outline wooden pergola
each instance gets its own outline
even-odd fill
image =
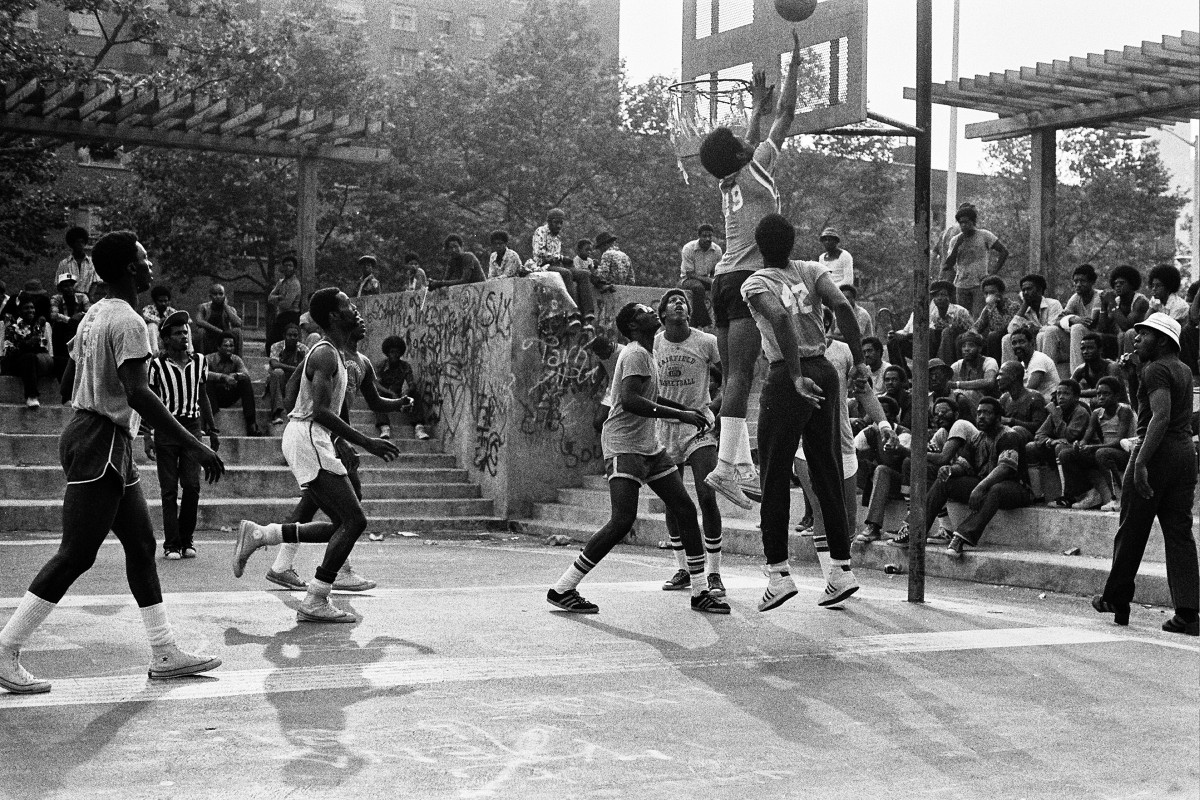
[[[34,79],[25,82],[13,81],[0,88],[0,134],[68,141],[102,141],[120,144],[294,159],[299,162],[298,247],[303,291],[314,289],[319,163],[381,164],[391,158],[390,149],[362,146],[362,142],[382,130],[381,120],[332,110],[296,107],[274,107],[195,92],[176,92],[152,88],[125,88],[105,81],[50,82]]]
[[[933,103],[996,113],[998,119],[966,125],[966,138],[990,141],[1029,135],[1032,152],[1030,263],[1031,270],[1044,273],[1053,261],[1056,189],[1056,130],[1083,127],[1112,130],[1137,135],[1149,128],[1167,127],[1200,117],[1200,33],[1185,30],[1178,36],[1165,36],[1159,41],[1050,62],[938,84],[932,86]],[[916,99],[915,89],[905,88],[905,98]]]

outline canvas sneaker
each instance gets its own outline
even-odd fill
[[[243,575],[247,559],[258,549],[264,546],[264,527],[248,520],[242,520],[239,525],[238,533],[236,538],[232,566],[234,576],[239,578]]]
[[[730,465],[719,463],[718,467],[711,472],[705,478],[705,483],[711,488],[739,507],[748,510],[753,509],[753,503],[743,490],[736,469]]]
[[[175,644],[152,646],[152,659],[148,671],[149,678],[160,679],[183,677],[209,671],[220,667],[222,662],[219,657],[193,654],[179,649]]]
[[[553,588],[547,591],[547,599],[550,604],[563,611],[582,614],[596,614],[599,610],[597,605],[586,600],[574,589],[562,593],[556,592]]]
[[[425,425],[415,425],[415,435],[418,440],[427,440],[431,438],[429,433],[427,430]]]
[[[266,574],[266,579],[271,582],[290,590],[307,590],[307,582],[302,579],[294,569],[290,568],[286,570],[277,572],[272,568]]]
[[[9,692],[17,694],[32,694],[49,692],[51,688],[51,682],[33,677],[19,662],[19,649],[0,646],[0,686]]]
[[[326,596],[315,603],[310,596],[297,609],[297,622],[343,623],[353,623],[358,622],[357,616],[352,613],[339,609],[332,605]]]
[[[726,589],[719,573],[712,573],[707,576],[708,592],[714,597],[726,597]]]
[[[339,572],[335,581],[332,585],[333,590],[358,592],[372,589],[377,586],[377,582],[363,577],[357,573],[348,565],[344,565]]]

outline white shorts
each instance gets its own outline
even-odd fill
[[[696,427],[689,424],[662,421],[658,427],[658,436],[665,449],[667,456],[673,464],[678,465],[686,464],[690,456],[703,447],[718,447],[719,443],[709,428],[702,432],[698,432]]]
[[[348,475],[345,466],[338,457],[329,431],[322,426],[310,421],[289,420],[282,437],[282,453],[300,487],[305,488],[322,470],[335,475]]]

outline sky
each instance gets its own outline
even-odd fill
[[[1139,44],[1144,40],[1160,41],[1163,35],[1178,35],[1183,30],[1200,31],[1200,5],[1194,0],[960,0],[960,78],[1008,69]],[[903,99],[903,87],[913,85],[915,76],[915,19],[912,0],[872,0],[868,10],[868,104],[871,110],[901,121],[915,121],[915,104]],[[621,0],[620,50],[631,80],[637,82],[657,74],[677,76],[680,68],[683,0]],[[953,0],[933,0],[933,80],[938,84],[951,78]],[[959,110],[959,171],[983,172],[983,143],[961,139],[963,125],[996,118],[992,113]],[[933,161],[935,168],[946,168],[950,137],[949,108],[934,105]],[[1163,139],[1164,157],[1186,176],[1192,148],[1168,137]]]

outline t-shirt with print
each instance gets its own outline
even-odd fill
[[[1048,355],[1039,351],[1034,351],[1029,362],[1025,367],[1025,386],[1030,389],[1030,379],[1037,372],[1045,372],[1039,391],[1048,402],[1052,400],[1053,394],[1060,382],[1060,377],[1054,362]]]
[[[1170,393],[1171,409],[1164,440],[1191,439],[1192,387],[1191,371],[1183,362],[1177,359],[1157,360],[1143,366],[1138,392],[1137,431],[1138,436],[1144,438],[1152,415],[1149,398],[1155,390],[1165,389]]]
[[[107,417],[136,438],[140,424],[140,416],[131,408],[117,369],[127,361],[138,360],[145,361],[151,357],[150,343],[145,320],[128,302],[114,298],[104,298],[93,305],[81,321],[75,336],[69,344],[71,356],[76,365],[72,394],[73,408],[95,412]]]
[[[663,450],[656,434],[655,419],[636,415],[624,408],[619,387],[627,377],[646,377],[639,395],[652,402],[656,399],[659,393],[657,365],[652,354],[637,342],[631,342],[620,352],[613,373],[612,407],[602,429],[601,438],[602,449],[605,458],[612,458],[619,454],[653,455]]]
[[[673,342],[666,338],[665,331],[660,331],[656,334],[653,355],[658,367],[659,385],[659,396],[677,403],[687,408],[701,410],[710,421],[714,422],[714,416],[708,406],[711,400],[709,392],[710,375],[709,368],[720,364],[716,337],[712,334],[692,328],[688,337],[681,342]],[[660,420],[667,424],[676,424],[676,420]]]
[[[771,268],[759,270],[743,282],[741,289],[743,299],[749,304],[752,315],[761,333],[764,353],[770,363],[782,361],[783,355],[770,322],[759,313],[750,302],[750,298],[760,293],[769,293],[779,298],[789,317],[801,357],[822,356],[826,350],[822,303],[817,292],[817,280],[828,271],[816,261],[790,261],[787,269]]]
[[[986,229],[977,228],[971,237],[960,233],[951,240],[949,252],[956,252],[954,284],[956,288],[977,288],[986,276],[989,264],[989,251],[998,240],[996,235]]]
[[[752,161],[737,172],[722,179],[720,185],[726,232],[726,251],[714,271],[715,275],[741,271],[754,271],[763,268],[763,260],[755,239],[755,231],[760,221],[769,214],[780,212],[780,201],[773,176],[779,157],[779,148],[769,138],[756,148]]]

